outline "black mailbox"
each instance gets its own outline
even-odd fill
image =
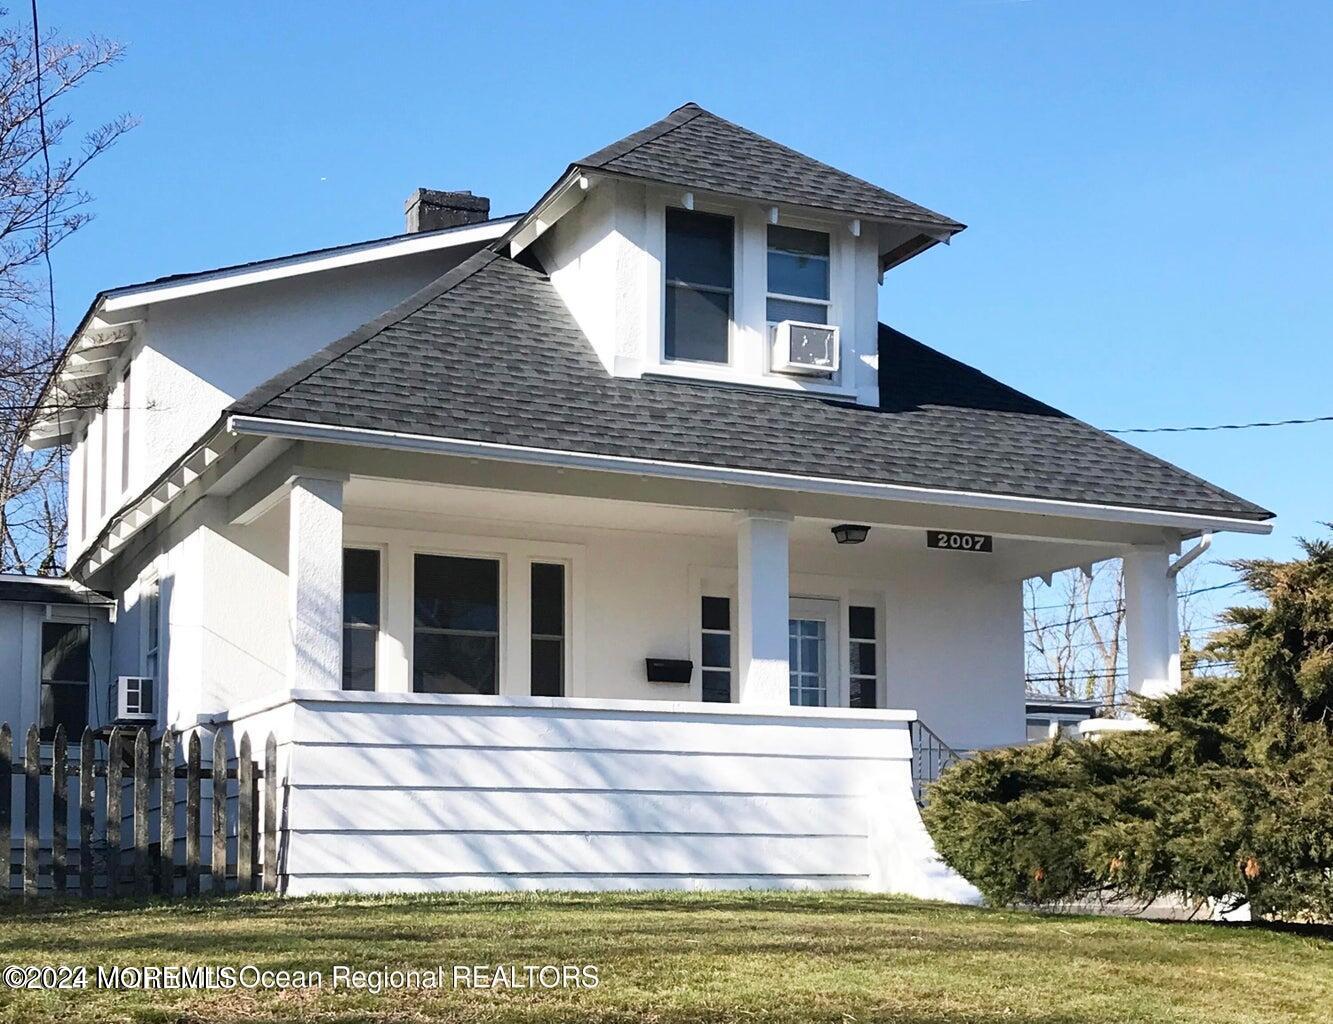
[[[693,663],[686,659],[646,658],[647,678],[649,682],[664,683],[689,684],[692,675]]]

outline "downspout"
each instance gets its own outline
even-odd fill
[[[1169,578],[1174,578],[1185,568],[1208,550],[1211,546],[1213,534],[1211,530],[1203,530],[1198,544],[1182,555],[1168,567],[1167,574]]]

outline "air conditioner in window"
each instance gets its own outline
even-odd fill
[[[772,367],[775,372],[797,375],[830,377],[838,371],[839,363],[840,332],[837,326],[787,320],[776,324]]]
[[[157,705],[156,681],[153,677],[135,676],[120,676],[112,688],[112,707],[108,710],[116,723],[155,722]]]

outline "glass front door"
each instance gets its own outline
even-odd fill
[[[827,637],[826,625],[822,619],[791,618],[789,622],[790,702],[792,706],[825,706],[827,702]]]
[[[837,606],[834,602],[810,599],[792,599],[789,615],[789,662],[790,704],[794,706],[836,706],[841,703],[836,692],[836,683],[830,661],[830,651],[837,651]]]

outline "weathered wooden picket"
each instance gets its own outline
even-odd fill
[[[113,729],[106,735],[85,730],[76,759],[70,759],[63,727],[56,729],[45,758],[37,727],[29,727],[21,758],[15,760],[10,726],[0,726],[0,898],[15,890],[14,875],[25,898],[43,893],[83,896],[200,895],[205,873],[209,879],[207,893],[277,891],[277,745],[271,733],[266,742],[262,767],[254,762],[249,735],[242,735],[231,769],[225,734],[220,730],[213,735],[210,764],[204,768],[198,732],[188,736],[183,767],[177,764],[176,749],[179,734],[169,731],[151,743],[147,730]],[[78,829],[77,888],[70,887],[69,788],[71,771],[77,773]],[[211,859],[201,863],[202,779],[210,780],[208,800],[211,804]],[[19,863],[14,863],[15,787],[22,780],[22,842]],[[229,872],[228,783],[235,780],[235,860]],[[185,837],[177,841],[178,782],[183,782]],[[42,828],[43,789],[49,793],[50,820],[49,838]],[[132,850],[122,851],[122,833],[130,822]],[[122,801],[128,790],[131,802],[129,815],[123,813]],[[155,783],[158,796],[157,814],[150,803]],[[49,874],[50,886],[39,886],[39,879]],[[158,757],[150,759],[150,747],[158,745]],[[99,806],[98,779],[104,780]],[[156,821],[157,843],[150,835]]]

